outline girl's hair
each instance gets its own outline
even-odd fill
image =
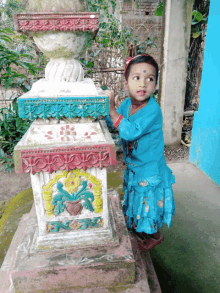
[[[131,65],[139,63],[146,63],[151,65],[155,68],[156,74],[155,79],[157,85],[158,77],[158,72],[159,70],[158,65],[154,58],[151,56],[147,54],[142,54],[134,57],[130,57],[127,59],[124,74],[125,78],[127,81],[130,73]]]

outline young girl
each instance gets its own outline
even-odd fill
[[[116,99],[112,91],[104,91],[109,97],[110,115],[106,119],[108,124],[118,129],[123,144],[124,158],[127,168],[124,174],[124,189],[125,193],[124,198],[123,209],[128,219],[127,225],[139,238],[138,244],[140,249],[145,250],[149,250],[162,242],[164,238],[158,230],[165,222],[169,228],[172,224],[172,216],[175,212],[175,206],[172,188],[172,185],[175,181],[172,171],[167,167],[164,156],[164,141],[162,127],[162,115],[160,107],[152,96],[156,88],[158,77],[158,63],[149,55],[143,54],[134,57],[127,60],[124,74],[125,78],[124,84],[129,93],[130,98],[125,99],[117,110],[115,108]]]

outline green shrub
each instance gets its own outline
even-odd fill
[[[18,35],[9,28],[0,29],[0,86],[6,91],[9,89],[16,89],[20,93],[27,92],[31,87],[26,74],[20,73],[21,69],[28,74],[37,75],[37,73],[40,69],[34,61],[35,55],[31,52],[31,48],[25,45],[27,37],[22,35]],[[17,98],[15,98],[10,105],[9,108],[0,108],[0,160],[3,164],[3,169],[10,172],[13,165],[13,151],[15,146],[30,126],[31,121],[21,119],[18,114],[18,109]]]
[[[15,145],[17,144],[29,127],[32,121],[28,120],[24,120],[19,117],[18,112],[18,108],[17,99],[14,99],[12,103],[12,107],[10,104],[9,109],[5,108],[1,108],[0,111],[1,118],[0,121],[0,135],[1,139],[0,141],[1,145],[0,154],[0,159],[3,164],[2,170],[3,169],[10,172],[11,172],[12,167],[14,166],[13,157],[13,153]]]

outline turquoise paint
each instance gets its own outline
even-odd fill
[[[92,219],[77,219],[74,221],[70,220],[68,221],[64,221],[64,223],[63,223],[59,221],[53,221],[49,223],[48,228],[48,232],[59,232],[61,228],[62,229],[67,230],[73,230],[71,229],[77,230],[79,229],[84,230],[88,228],[98,228],[102,226],[102,225],[97,222],[103,218],[99,217],[96,217]],[[75,229],[72,227],[71,226],[75,221],[76,223],[76,225]],[[80,226],[77,227],[77,224],[78,225]]]
[[[109,115],[109,104],[107,96],[101,96],[79,97],[56,97],[52,98],[32,97],[23,97],[21,96],[18,100],[18,105],[19,117],[23,119],[30,119],[32,120],[38,118],[46,119],[52,117],[59,119],[63,117],[73,118],[76,117],[83,117],[81,118],[90,117],[97,118],[101,116]]]
[[[72,221],[65,221],[64,223],[57,221],[52,221],[54,222],[50,222],[51,227],[55,227],[53,228],[52,228],[48,231],[51,232],[59,232],[60,229],[70,230],[71,228],[69,226],[70,223],[72,223]]]
[[[198,112],[195,113],[194,118],[190,151],[190,161],[197,166],[216,183],[220,186],[220,55],[219,51],[220,45],[219,33],[220,13],[220,0],[211,0],[208,22],[207,34],[205,48],[203,69],[202,76],[200,98],[200,102]]]
[[[90,227],[92,228],[99,227],[101,226],[98,223],[99,220],[100,222],[101,218],[102,217],[96,217],[92,219],[81,219],[77,221],[81,224],[83,225],[78,228],[84,230]]]

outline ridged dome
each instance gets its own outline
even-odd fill
[[[45,79],[48,81],[59,82],[63,82],[63,81],[67,82],[71,82],[82,81],[84,78],[84,71],[79,61],[78,61],[74,59],[58,58],[60,59],[51,59],[47,65],[45,69]]]

